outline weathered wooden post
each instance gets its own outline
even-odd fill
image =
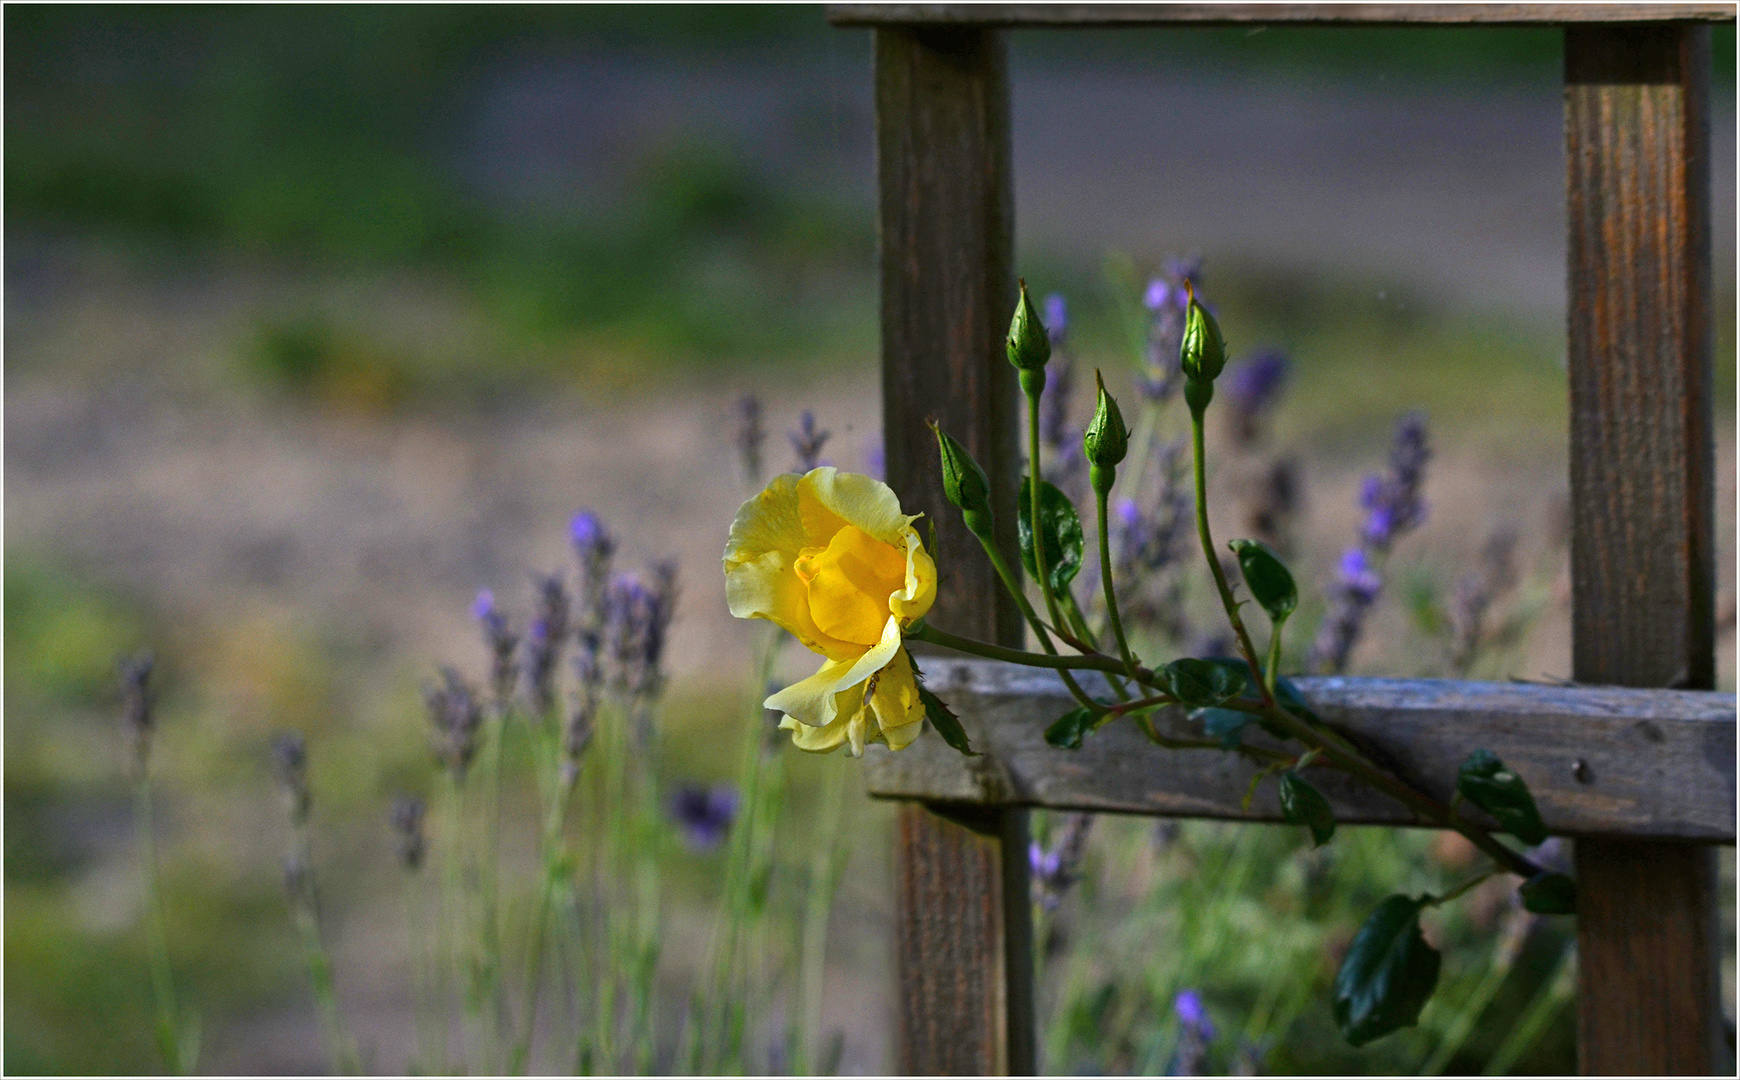
[[[892,28],[876,31],[875,56],[884,416],[887,478],[909,512],[922,511],[935,526],[941,551],[976,552],[977,543],[942,495],[935,439],[924,422],[932,417],[969,448],[993,479],[1000,539],[1014,563],[1015,479],[1018,475],[1016,381],[1000,345],[1013,303],[1013,205],[1005,42],[993,28]],[[1031,928],[1025,809],[969,808],[944,815],[912,803],[900,810],[897,849],[897,948],[901,1071],[916,1074],[1020,1074],[1034,1071]],[[939,596],[929,618],[947,629],[1013,645],[1023,640],[1019,613],[984,559],[956,558],[940,562]]]
[[[1002,27],[1180,24],[1565,25],[1575,680],[1658,691],[1421,681],[1305,678],[1300,689],[1325,719],[1380,748],[1399,773],[1441,798],[1468,747],[1490,745],[1528,781],[1550,828],[1578,839],[1580,1067],[1587,1073],[1702,1073],[1721,1060],[1711,842],[1735,842],[1734,696],[1694,692],[1713,685],[1713,535],[1709,296],[1708,23],[1734,21],[1733,4],[1184,4],[835,5],[834,22],[875,28],[884,409],[888,478],[906,506],[931,516],[944,552],[972,552],[976,545],[944,501],[926,417],[934,417],[970,449],[992,477],[1001,542],[1012,558],[1017,425],[1015,380],[999,345],[1014,300],[1008,95]],[[982,756],[968,762],[933,740],[865,761],[872,793],[902,800],[897,853],[900,1067],[906,1073],[976,1074],[1033,1072],[1033,977],[1025,807],[1279,821],[1272,794],[1246,801],[1250,769],[1237,759],[1185,761],[1114,725],[1066,760],[1039,738],[1042,724],[1067,706],[1057,680],[983,663],[930,663],[925,669],[959,683],[933,685],[955,703]],[[1021,641],[1019,616],[982,560],[945,559],[933,619],[943,628],[1006,644]],[[1339,821],[1414,824],[1403,806],[1356,785],[1325,784]]]
[[[1573,677],[1581,683],[1708,690],[1714,686],[1713,448],[1711,422],[1708,115],[1709,27],[1685,24],[1569,27],[1565,39],[1565,117],[1568,197],[1573,617]],[[1715,1071],[1721,1037],[1713,849],[1702,845],[1589,838],[1578,841],[1579,1054],[1582,1070],[1595,1074],[1705,1074]]]

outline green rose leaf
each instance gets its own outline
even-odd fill
[[[1466,800],[1491,814],[1503,828],[1523,843],[1531,846],[1543,843],[1549,835],[1531,795],[1522,779],[1505,767],[1502,761],[1489,750],[1479,749],[1469,755],[1458,771],[1457,790]]]
[[[1279,800],[1284,820],[1290,824],[1305,826],[1310,830],[1315,846],[1320,846],[1328,842],[1334,834],[1336,823],[1331,807],[1325,797],[1293,770],[1282,772],[1279,783]]]
[[[1525,909],[1536,914],[1574,914],[1576,909],[1577,888],[1574,880],[1563,873],[1544,871],[1525,881],[1518,890]]]
[[[1045,546],[1044,552],[1052,593],[1061,595],[1079,572],[1083,547],[1083,530],[1075,508],[1066,495],[1048,481],[1042,481],[1040,492],[1040,514]],[[1030,478],[1023,477],[1020,490],[1020,512],[1017,516],[1018,534],[1023,564],[1030,578],[1037,575],[1033,555],[1031,494]]]
[[[1418,919],[1425,898],[1416,899],[1394,894],[1383,901],[1359,929],[1334,979],[1333,1014],[1344,1037],[1355,1048],[1416,1022],[1420,1012],[1435,988],[1441,963],[1440,954],[1423,940]]]
[[[948,745],[966,756],[981,756],[971,749],[966,733],[958,718],[941,699],[920,684],[918,691],[928,719]]]
[[[1084,737],[1095,729],[1096,713],[1085,707],[1080,707],[1064,715],[1048,727],[1044,733],[1045,742],[1053,746],[1073,750],[1081,748]]]
[[[1223,749],[1232,750],[1240,746],[1245,728],[1258,718],[1251,714],[1235,710],[1213,707],[1197,709],[1191,713],[1191,719],[1200,721],[1206,735],[1220,740]]]
[[[1237,557],[1244,579],[1254,598],[1264,608],[1273,623],[1281,623],[1296,610],[1298,599],[1296,585],[1290,572],[1275,552],[1261,541],[1242,539],[1231,541],[1229,546]]]
[[[1229,665],[1203,659],[1183,658],[1169,663],[1162,671],[1162,677],[1167,688],[1180,703],[1193,707],[1217,706],[1239,695],[1247,684],[1246,674]]]

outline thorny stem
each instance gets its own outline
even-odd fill
[[[1057,657],[1056,648],[1008,563],[990,536],[975,534],[990,561],[1047,654]],[[1068,673],[1064,672],[1061,677],[1072,695],[1082,705],[1097,710],[1101,708]],[[979,645],[969,639],[955,638],[954,640]],[[1024,653],[1023,655],[1036,657],[1040,654]],[[940,641],[932,641],[936,644],[945,644]],[[959,648],[950,643],[949,648]]]
[[[1115,595],[1109,540],[1107,499],[1109,492],[1096,491],[1096,503],[1100,572],[1110,625],[1121,657],[1127,671],[1134,671],[1137,665],[1134,657],[1128,645]]]
[[[1029,426],[1030,520],[1035,574],[1052,623],[1063,625],[1058,604],[1051,587],[1045,553],[1042,507],[1041,446],[1039,414],[1040,404],[1040,390],[1027,391]],[[1041,390],[1043,385],[1044,372],[1042,368],[1039,373]],[[1023,372],[1023,386],[1025,391],[1027,380]]]
[[[1254,675],[1258,676],[1266,704],[1274,704],[1274,698],[1270,688],[1260,678],[1262,670],[1257,652],[1246,629],[1215,549],[1208,521],[1205,466],[1203,410],[1193,408],[1191,412],[1196,522],[1200,542],[1223,606],[1245,659]]]
[[[925,621],[908,630],[907,637],[911,640],[916,640],[989,659],[1005,661],[1032,667],[1044,667],[1066,672],[1070,670],[1095,670],[1111,673],[1124,673],[1124,666],[1113,658],[1100,654],[1073,656],[1063,656],[1052,653],[1042,654],[1000,646],[954,635]],[[1097,711],[1106,711],[1101,705]]]
[[[1283,615],[1280,619],[1274,621],[1272,625],[1267,661],[1263,674],[1265,688],[1271,701],[1276,698],[1276,687],[1281,657],[1282,635],[1287,616]]]
[[[1493,868],[1476,875],[1456,886],[1441,896],[1432,897],[1427,900],[1426,906],[1435,907],[1448,903],[1460,897],[1487,880],[1499,872],[1497,868]]]

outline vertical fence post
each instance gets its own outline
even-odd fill
[[[1711,688],[1714,671],[1708,125],[1709,28],[1701,25],[1570,26],[1565,37],[1565,99],[1569,242],[1569,336],[1574,676],[1577,681],[1643,687]],[[1721,1054],[1712,849],[1694,845],[1587,839],[1578,842],[1579,1063],[1586,1074],[1713,1073]]]
[[[1013,560],[1017,441],[1016,382],[1000,346],[1013,303],[1013,222],[1006,47],[1001,32],[979,28],[933,29],[878,28],[875,43],[883,394],[887,478],[908,512],[923,512],[936,529],[939,588],[931,619],[946,629],[1012,645],[1022,641],[1021,617],[941,490],[935,440],[924,421],[934,418],[973,453],[991,477],[1000,542]],[[908,1074],[1020,1074],[1034,1071],[1031,920],[1025,811],[935,809],[909,804],[900,809],[896,856],[900,1069]]]

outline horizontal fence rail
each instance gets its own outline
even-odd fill
[[[1734,843],[1736,809],[1736,698],[1727,693],[1427,680],[1326,677],[1295,680],[1318,716],[1384,767],[1440,799],[1450,798],[1458,764],[1476,747],[1491,750],[1526,781],[1549,828],[1555,833]],[[1088,737],[1079,751],[1054,748],[1043,741],[1044,728],[1074,704],[1053,673],[995,662],[921,658],[927,684],[957,712],[979,757],[965,757],[928,735],[899,753],[868,747],[865,774],[871,795],[936,802],[1280,822],[1274,784],[1263,784],[1246,809],[1243,803],[1257,766],[1243,756],[1210,749],[1171,750],[1154,745],[1130,722],[1118,722]],[[1404,806],[1325,767],[1308,773],[1345,824],[1418,824]],[[1171,738],[1201,738],[1200,730],[1177,708],[1155,713],[1156,728]],[[1245,734],[1252,746],[1279,747],[1252,725]]]
[[[1711,3],[1523,4],[1169,4],[838,4],[827,7],[829,20],[836,26],[949,24],[994,27],[1123,27],[1190,24],[1207,25],[1268,24],[1339,25],[1539,25],[1658,23],[1674,21],[1734,22],[1736,5]]]

